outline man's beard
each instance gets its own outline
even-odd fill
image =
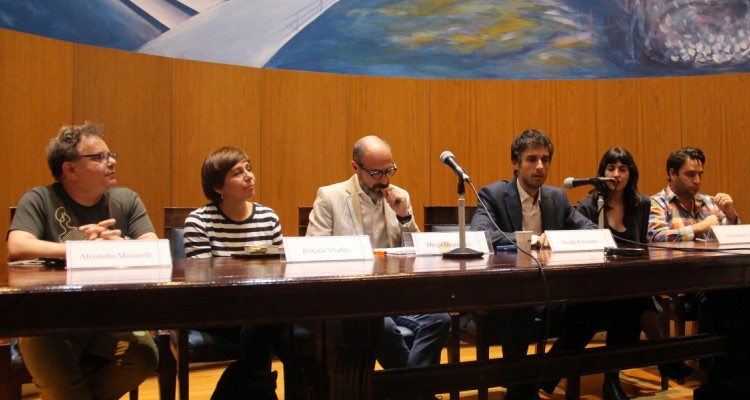
[[[388,188],[389,184],[385,185],[378,183],[376,183],[372,188],[363,184],[359,184],[363,190],[374,202],[378,202],[383,197],[382,190]]]

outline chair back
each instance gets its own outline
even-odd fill
[[[458,231],[458,206],[424,206],[424,232],[435,232]],[[466,224],[469,225],[472,218],[476,210],[476,206],[465,206],[464,211]]]
[[[198,207],[164,207],[164,237],[171,240],[173,235],[172,230],[176,228],[184,228],[185,218]]]
[[[173,260],[174,259],[186,259],[186,251],[184,241],[184,228],[173,228],[171,232],[172,232],[172,237],[170,240],[170,247]]]
[[[312,210],[312,206],[299,206],[298,209],[298,232],[299,236],[306,236],[307,227],[309,223],[309,216]]]
[[[164,237],[170,241],[170,247],[173,259],[185,259],[184,234],[184,226],[185,220],[190,213],[196,209],[195,207],[164,207]]]

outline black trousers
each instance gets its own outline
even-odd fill
[[[750,396],[750,289],[744,288],[727,291],[705,292],[706,298],[703,310],[703,315],[699,324],[700,331],[723,334],[730,334],[737,339],[733,344],[732,351],[727,354],[707,359],[701,359],[701,368],[706,374],[706,383],[694,391],[694,399],[699,400],[723,400],[746,399]]]
[[[590,303],[567,304],[561,322],[561,333],[550,350],[550,354],[583,350],[599,330],[607,330],[606,341],[607,346],[617,346],[637,343],[640,339],[640,317],[645,311],[654,309],[653,299],[649,298],[629,299]],[[539,386],[548,393],[552,393],[559,383],[559,379],[544,382]]]

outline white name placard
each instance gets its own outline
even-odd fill
[[[549,253],[549,257],[545,261],[545,266],[560,265],[567,265],[579,263],[603,263],[606,258],[604,252],[594,251],[584,251],[582,252],[555,252]]]
[[[286,262],[292,262],[326,261],[349,260],[370,260],[374,259],[373,252],[368,235],[360,235],[356,236],[323,236],[301,237],[283,237]]]
[[[617,247],[609,229],[587,229],[583,230],[545,230],[552,252],[563,251],[585,251],[602,250],[606,247]]]
[[[719,244],[735,244],[750,243],[750,225],[744,224],[739,225],[719,225],[711,226],[712,235],[716,238]]]
[[[68,269],[85,268],[111,268],[138,267],[171,266],[172,262],[169,241],[165,239],[158,239],[154,240],[109,240],[87,241],[66,241],[66,265]]]
[[[115,284],[136,283],[171,282],[172,270],[172,265],[166,266],[135,267],[115,268],[71,268],[67,269],[67,284]]]
[[[411,267],[411,272],[439,272],[478,269],[487,269],[487,257],[467,259],[463,260],[447,259],[440,257],[410,257],[404,264]],[[405,271],[409,271],[408,267]]]
[[[443,253],[460,247],[459,238],[459,232],[412,232],[412,238],[416,254],[419,255],[438,255]],[[465,231],[466,247],[487,254],[489,251],[487,240],[484,231]]]
[[[284,278],[304,278],[319,277],[342,276],[352,276],[373,275],[373,260],[355,260],[353,261],[321,262],[293,263],[289,263],[285,264],[284,273]]]

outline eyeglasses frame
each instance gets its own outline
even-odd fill
[[[371,176],[372,179],[376,181],[382,179],[383,176],[390,178],[397,172],[397,166],[395,162],[393,163],[393,167],[389,168],[385,170],[369,170],[362,165],[362,164],[357,161],[354,162],[364,171]],[[375,175],[380,175],[376,178]]]
[[[93,160],[103,164],[109,161],[109,157],[115,160],[116,162],[119,157],[119,153],[107,151],[103,151],[98,153],[78,155],[78,158],[83,158],[81,157],[90,158]]]

